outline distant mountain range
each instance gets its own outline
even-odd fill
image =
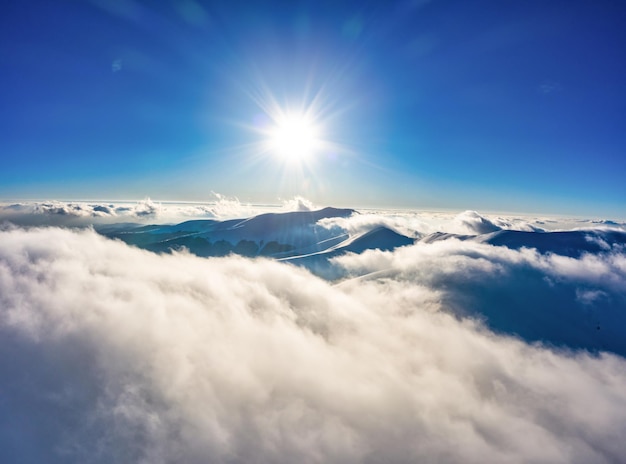
[[[365,232],[351,235],[348,231],[337,226],[325,227],[319,224],[321,219],[346,218],[359,213],[354,210],[328,207],[320,210],[262,214],[248,218],[221,221],[215,220],[192,220],[173,225],[154,225],[120,224],[102,226],[97,230],[107,237],[119,239],[131,245],[156,252],[166,252],[183,249],[202,257],[224,256],[234,254],[250,257],[263,256],[291,262],[315,270],[325,266],[328,259],[348,252],[361,253],[369,249],[378,249],[387,251],[417,242],[432,243],[448,239],[466,240],[514,249],[533,248],[542,253],[552,253],[576,258],[585,253],[596,253],[608,250],[613,247],[626,245],[626,232],[606,229],[553,232],[506,230],[498,230],[476,235],[462,235],[438,232],[416,239],[401,234],[384,226],[377,226]]]
[[[351,216],[356,211],[349,209],[340,209],[328,207],[321,210],[263,214],[249,218],[222,221],[210,220],[193,220],[174,225],[155,225],[141,226],[130,224],[107,226],[99,229],[100,233],[111,238],[116,238],[135,246],[157,252],[165,252],[185,248],[195,255],[204,257],[236,254],[250,257],[261,256],[280,258],[323,252],[339,246],[343,243],[355,241],[344,231],[336,228],[330,229],[318,225],[318,221],[325,218],[338,218]]]

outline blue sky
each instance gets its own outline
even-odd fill
[[[626,5],[619,1],[473,1],[329,2],[145,1],[10,1],[0,18],[0,161],[0,198],[117,199],[205,200],[214,191],[248,201],[269,202],[301,194],[318,204],[521,211],[626,217],[626,59]],[[272,103],[283,109],[312,108],[327,144],[306,163],[290,165],[264,149],[266,136],[257,129],[272,119],[267,110]]]

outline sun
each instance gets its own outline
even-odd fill
[[[321,137],[319,129],[313,120],[305,114],[292,113],[290,114],[282,114],[274,120],[274,125],[267,130],[268,142],[268,148],[274,155],[279,157],[286,161],[305,161],[313,156],[319,149],[321,145]]]

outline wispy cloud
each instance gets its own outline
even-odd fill
[[[544,81],[539,87],[540,92],[545,95],[554,93],[562,91],[563,89],[561,84],[557,82],[553,81]]]
[[[122,69],[122,61],[121,59],[117,59],[113,61],[111,66],[112,70],[112,72],[120,72]]]

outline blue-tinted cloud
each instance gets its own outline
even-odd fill
[[[626,343],[623,336],[623,328],[626,323],[626,258],[623,242],[617,243],[610,249],[593,254],[584,253],[577,257],[565,256],[549,252],[543,254],[532,248],[513,249],[472,241],[462,241],[451,238],[431,243],[421,242],[414,246],[400,248],[392,252],[370,250],[359,255],[351,254],[333,258],[336,268],[330,270],[334,276],[347,275],[357,279],[358,285],[371,280],[376,286],[382,278],[389,283],[391,299],[398,298],[419,288],[435,291],[443,309],[459,316],[483,319],[491,327],[501,332],[518,335],[529,341],[541,342],[561,346],[594,350],[610,350],[626,356]],[[551,235],[543,233],[544,242],[549,242]]]

